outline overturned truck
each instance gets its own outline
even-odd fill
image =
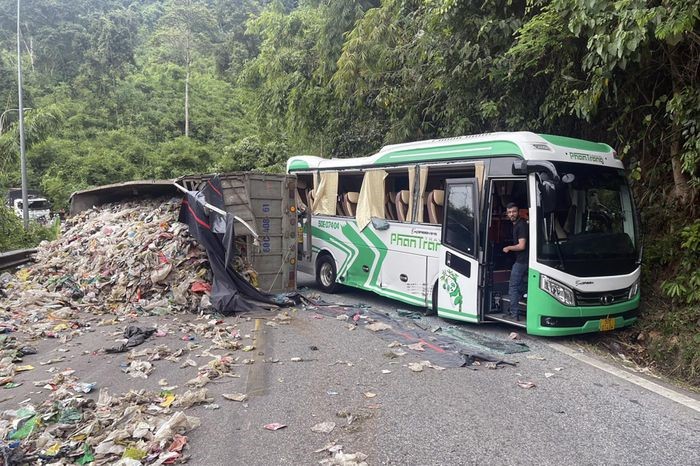
[[[256,273],[255,279],[249,281],[264,293],[286,293],[296,289],[297,216],[295,200],[296,177],[288,175],[240,172],[215,175],[191,175],[172,180],[145,180],[111,184],[73,193],[70,200],[70,214],[75,215],[87,209],[109,203],[145,198],[168,196],[186,197],[182,189],[191,192],[219,192],[223,210],[234,219],[234,236],[231,240],[239,256],[228,254],[222,259],[232,262],[242,258],[253,267]],[[213,190],[212,179],[218,180]],[[210,206],[205,208],[205,214],[209,213]]]

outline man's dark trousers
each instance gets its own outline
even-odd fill
[[[510,313],[514,316],[516,316],[518,312],[518,303],[523,295],[523,294],[527,292],[527,282],[528,264],[526,263],[515,262],[511,271],[509,285]]]

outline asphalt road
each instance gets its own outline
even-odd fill
[[[548,346],[551,340],[520,336],[530,351],[502,356],[517,366],[433,369],[414,372],[407,365],[426,359],[426,354],[408,349],[403,357],[390,355],[389,341],[366,329],[302,306],[290,311],[291,321],[267,326],[268,319],[228,317],[222,325],[237,326],[246,343],[256,347],[250,353],[235,352],[235,356],[255,359],[255,363],[235,366],[238,377],[211,382],[206,386],[220,409],[212,410],[197,405],[186,412],[200,418],[203,424],[189,434],[188,454],[192,465],[311,465],[332,457],[328,451],[314,452],[334,442],[346,453],[363,452],[369,465],[437,465],[576,464],[685,465],[700,464],[700,413],[570,357]],[[155,361],[155,371],[146,379],[133,379],[119,370],[127,355],[99,353],[129,321],[99,326],[60,346],[55,339],[38,342],[39,354],[26,357],[24,363],[35,365],[35,370],[19,374],[25,384],[1,394],[13,397],[0,402],[0,409],[15,409],[19,401],[29,398],[38,403],[46,395],[30,382],[51,377],[39,362],[62,355],[68,358],[55,366],[75,369],[82,381],[94,381],[114,394],[142,388],[158,391],[161,378],[178,387],[177,392],[185,391],[184,383],[196,375],[196,369],[165,360]],[[152,338],[136,349],[165,345],[175,349],[187,346],[188,323],[204,323],[195,316],[159,316],[136,319],[132,324],[155,325],[168,331],[167,337]],[[350,291],[323,298],[331,302],[370,305],[372,310],[415,309],[367,293]],[[464,325],[435,318],[422,318],[419,323],[427,328],[454,326],[507,342],[511,328],[497,324],[485,326]],[[211,343],[196,338],[193,342],[202,345],[189,355],[201,365],[212,358],[203,352]],[[221,393],[244,392],[250,397],[243,403],[222,399]],[[330,433],[314,433],[310,427],[325,421],[337,424]],[[276,432],[263,429],[263,425],[275,422],[287,425]],[[520,388],[518,381],[535,383],[533,388]],[[300,285],[314,286],[311,281],[301,280]],[[570,344],[568,339],[556,339],[557,343]],[[313,287],[308,292],[320,295]]]

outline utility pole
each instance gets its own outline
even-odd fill
[[[18,103],[19,121],[21,172],[23,217],[24,227],[26,231],[29,226],[28,202],[27,171],[25,149],[24,123],[23,118],[24,114],[23,109],[22,75],[21,70],[21,50],[20,27],[20,0],[17,0],[17,63],[18,85]]]

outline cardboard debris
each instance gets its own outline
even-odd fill
[[[527,381],[523,381],[519,380],[518,379],[517,384],[520,388],[527,389],[535,388],[536,386],[533,382]]]
[[[330,433],[334,429],[336,425],[335,423],[330,421],[325,421],[327,422],[322,422],[315,425],[311,427],[311,431],[318,433]]]
[[[389,329],[393,328],[391,326],[382,322],[376,322],[366,325],[367,329],[375,332]]]
[[[240,393],[232,393],[230,394],[222,394],[222,397],[229,400],[233,401],[242,402],[246,400],[247,400],[248,396],[246,394]]]
[[[445,370],[445,368],[431,363],[430,361],[425,360],[415,363],[409,363],[408,366],[411,371],[416,372],[422,372],[425,367],[432,368],[439,371]]]
[[[270,423],[263,426],[265,429],[273,431],[279,430],[287,427],[286,425],[279,423]]]

